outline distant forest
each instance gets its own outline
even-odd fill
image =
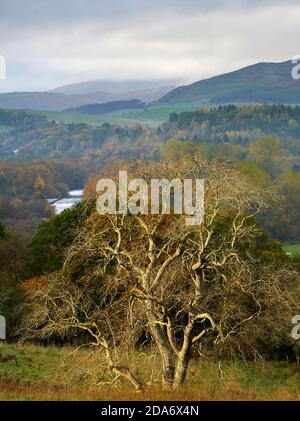
[[[9,226],[17,225],[32,231],[42,218],[48,217],[51,210],[45,199],[51,197],[61,197],[70,189],[86,186],[88,194],[94,191],[94,180],[102,174],[114,175],[117,167],[135,161],[137,167],[141,162],[176,161],[196,153],[209,162],[218,161],[226,164],[247,176],[253,184],[273,189],[281,196],[281,207],[276,206],[260,221],[270,236],[283,241],[300,241],[300,106],[270,105],[238,107],[231,105],[208,109],[202,109],[194,112],[172,113],[168,122],[155,129],[139,125],[128,127],[117,126],[106,123],[97,127],[84,124],[66,124],[48,120],[44,117],[22,111],[8,110],[0,110],[0,124],[7,129],[0,134],[0,187],[0,220]]]
[[[269,135],[281,138],[286,149],[293,155],[300,155],[300,106],[271,105],[238,107],[234,105],[228,105],[209,109],[203,109],[194,112],[172,113],[168,122],[163,124],[156,129],[152,129],[139,125],[132,127],[125,127],[117,126],[106,123],[97,127],[93,127],[86,124],[66,124],[48,120],[42,116],[30,114],[23,111],[9,110],[0,110],[0,125],[11,127],[11,130],[0,133],[0,159],[19,162],[43,158],[51,159],[91,157],[103,163],[116,159],[158,159],[159,144],[173,138],[180,140],[187,140],[199,143],[226,144],[231,143],[243,146],[262,136]]]
[[[116,111],[128,109],[138,109],[146,107],[146,103],[136,99],[126,100],[114,101],[103,103],[96,103],[83,105],[75,108],[71,108],[66,110],[67,111],[76,112],[86,114],[93,114],[97,115],[111,112]]]
[[[300,154],[300,106],[272,105],[243,106],[239,107],[234,105],[228,105],[207,109],[203,109],[192,112],[185,112],[178,114],[174,113],[170,114],[169,122],[161,125],[158,129],[158,133],[164,140],[172,137],[183,140],[190,140],[198,142],[204,142],[220,144],[229,142],[244,145],[257,138],[264,135],[269,135],[280,137],[284,142],[287,148],[294,154]]]

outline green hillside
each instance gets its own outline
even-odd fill
[[[259,63],[225,74],[199,81],[187,86],[178,87],[165,95],[157,102],[160,104],[169,104],[187,101],[204,101],[217,104],[223,103],[250,102],[265,103],[285,103],[294,104],[300,102],[300,81],[293,79],[291,73],[294,65],[290,60],[282,63]]]
[[[149,106],[146,112],[144,109],[125,109],[99,115],[89,114],[81,114],[76,112],[66,111],[58,112],[60,111],[30,110],[25,110],[30,113],[45,116],[50,120],[55,120],[56,122],[73,123],[85,123],[93,126],[97,126],[105,123],[114,124],[122,126],[131,126],[137,124],[146,124],[152,127],[156,127],[160,124],[169,120],[169,115],[174,112],[179,113],[186,111],[194,111],[206,106],[210,105],[202,101],[197,101],[193,102],[184,102],[176,104],[166,105],[162,104]]]
[[[113,125],[128,126],[132,126],[136,124],[147,124],[152,127],[155,127],[159,125],[160,121],[151,121],[153,120],[146,121],[142,116],[143,110],[139,113],[131,113],[124,110],[121,112],[115,112],[104,114],[99,115],[85,114],[81,114],[74,112],[45,111],[45,110],[28,110],[29,113],[34,114],[46,116],[49,120],[53,120],[57,122],[62,122],[67,124],[72,123],[83,123],[88,124],[95,127],[103,124],[108,123]],[[135,114],[137,114],[136,119]]]

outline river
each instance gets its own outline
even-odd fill
[[[77,190],[70,190],[68,193],[68,197],[60,199],[52,198],[47,200],[54,208],[55,214],[60,214],[63,210],[71,208],[74,204],[75,204],[82,201],[83,197],[83,190],[79,189]]]

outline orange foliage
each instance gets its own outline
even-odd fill
[[[28,279],[24,280],[20,282],[19,287],[20,291],[25,294],[36,290],[41,289],[46,286],[46,283],[47,281],[45,276],[42,276],[38,277],[32,277]]]

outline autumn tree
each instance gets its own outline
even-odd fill
[[[299,214],[300,206],[300,173],[290,171],[281,173],[275,180],[277,190],[280,196],[280,201],[279,206],[273,210],[273,215],[270,215],[268,222],[270,231],[272,232],[274,236],[282,241],[286,241],[295,242],[299,241],[300,235],[300,226],[299,222],[300,212]]]
[[[26,249],[27,243],[27,236],[21,232],[17,232],[7,229],[0,221],[0,314],[6,317],[7,325],[7,335],[8,339],[11,339],[13,335],[13,331],[19,320],[20,315],[19,308],[22,302],[22,297],[18,288],[18,284],[22,277],[26,276],[26,269],[25,265],[27,257],[27,253]]]
[[[259,163],[272,175],[278,173],[284,166],[285,161],[288,155],[288,153],[284,148],[282,140],[278,138],[274,138],[271,136],[265,136],[267,137],[260,138],[251,143],[249,147],[249,157],[256,160]]]
[[[44,190],[45,188],[45,182],[42,177],[41,177],[39,173],[35,180],[33,186],[34,189],[39,192]]]
[[[169,387],[179,387],[185,382],[190,361],[197,353],[204,357],[207,352],[213,352],[220,358],[224,352],[238,353],[244,357],[261,353],[261,343],[278,344],[282,337],[288,337],[290,316],[293,312],[292,273],[284,267],[274,267],[267,259],[261,260],[255,251],[257,241],[262,234],[254,218],[266,208],[267,198],[265,192],[250,185],[246,178],[235,171],[222,166],[212,167],[196,159],[170,164],[165,162],[144,170],[144,179],[148,181],[159,174],[159,178],[205,179],[205,213],[202,225],[186,225],[186,215],[153,215],[133,214],[100,215],[95,211],[88,218],[67,253],[63,269],[49,277],[46,286],[29,297],[29,317],[24,320],[21,330],[25,338],[48,336],[59,331],[62,335],[72,329],[81,330],[89,336],[85,341],[97,349],[102,348],[107,358],[108,365],[115,377],[124,376],[133,383],[137,390],[142,389],[144,382],[121,362],[128,346],[132,350],[144,335],[152,347],[160,356],[163,384]]]
[[[160,146],[160,154],[163,160],[177,161],[185,157],[192,156],[193,156],[196,150],[197,146],[198,145],[194,142],[190,141],[182,141],[174,139],[168,139],[168,141]]]

